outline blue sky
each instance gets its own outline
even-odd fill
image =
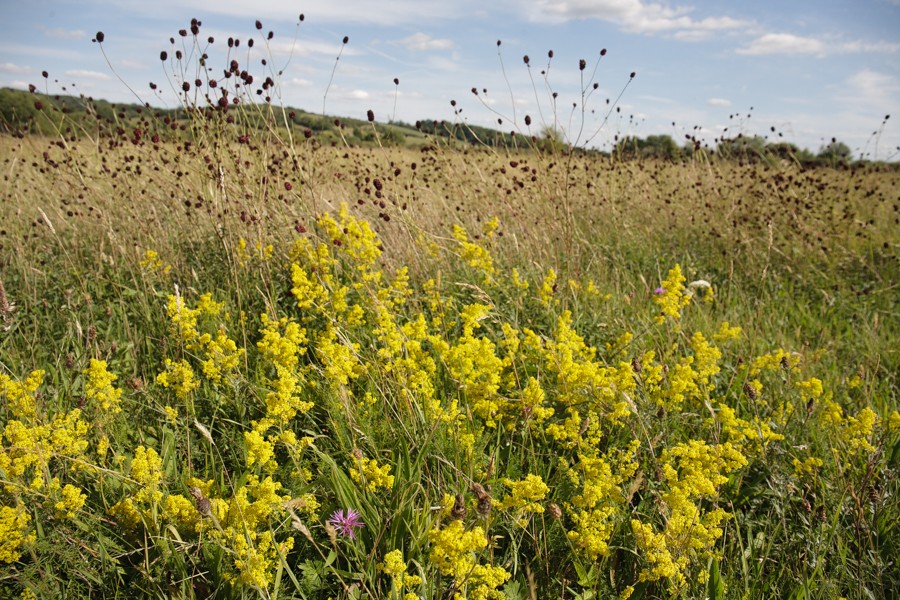
[[[30,0],[6,4],[0,30],[0,86],[26,87],[30,82],[52,93],[72,92],[117,101],[137,101],[128,88],[155,105],[175,106],[178,102],[167,79],[172,79],[173,63],[161,63],[158,54],[191,42],[177,35],[195,17],[202,22],[200,38],[214,37],[209,63],[219,75],[226,64],[227,37],[239,38],[243,44],[231,54],[259,80],[266,75],[261,59],[282,72],[276,101],[315,112],[363,118],[371,108],[379,121],[437,118],[528,132],[523,117],[530,115],[532,133],[555,121],[571,138],[602,147],[618,135],[670,134],[681,143],[687,133],[711,141],[724,132],[766,135],[816,150],[835,137],[871,157],[899,159],[900,140],[900,0],[761,0],[756,2],[607,0],[440,0],[344,0],[292,2],[277,0],[57,0]],[[637,73],[606,122],[607,99],[614,100],[624,89],[632,71]],[[105,33],[104,47],[113,69],[91,40],[99,29]],[[328,88],[343,36],[350,36]],[[588,89],[582,119],[582,84]],[[554,52],[547,77],[548,49]],[[155,96],[148,86],[151,81],[159,85]],[[579,59],[586,59],[586,71],[579,71]]]

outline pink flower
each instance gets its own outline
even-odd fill
[[[355,539],[355,528],[364,527],[360,514],[356,511],[351,509],[335,511],[327,521],[340,535]]]

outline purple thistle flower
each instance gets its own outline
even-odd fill
[[[665,293],[666,291],[664,287],[657,287],[656,289],[655,287],[654,294],[657,295],[661,295]]]
[[[352,509],[335,511],[327,521],[340,535],[355,539],[355,528],[364,527],[364,524],[359,513]]]

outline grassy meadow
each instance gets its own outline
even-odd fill
[[[430,137],[409,148],[376,143],[364,148],[271,124],[249,107],[193,115],[184,131],[144,113],[138,126],[110,134],[0,136],[3,176],[0,207],[0,597],[414,599],[895,598],[900,587],[900,416],[898,412],[900,171],[877,164],[807,169],[789,160],[725,161],[700,151],[681,162],[632,160],[549,147],[486,147]]]

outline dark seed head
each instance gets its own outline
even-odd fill
[[[260,20],[256,20],[255,22],[255,26],[257,30],[261,30],[263,26]]]
[[[102,43],[104,41],[105,37],[104,33],[102,31],[98,31],[95,36],[95,38],[98,43]]]
[[[161,51],[160,54],[160,60],[162,61],[166,61],[168,57],[167,52],[165,51]]]
[[[347,44],[349,42],[349,38],[348,36],[344,36],[342,42],[343,44]]]
[[[583,71],[586,67],[586,60],[584,59],[580,59],[579,62],[579,70]]]
[[[367,118],[369,122],[374,122],[375,118],[374,111],[370,109],[367,112]]]

